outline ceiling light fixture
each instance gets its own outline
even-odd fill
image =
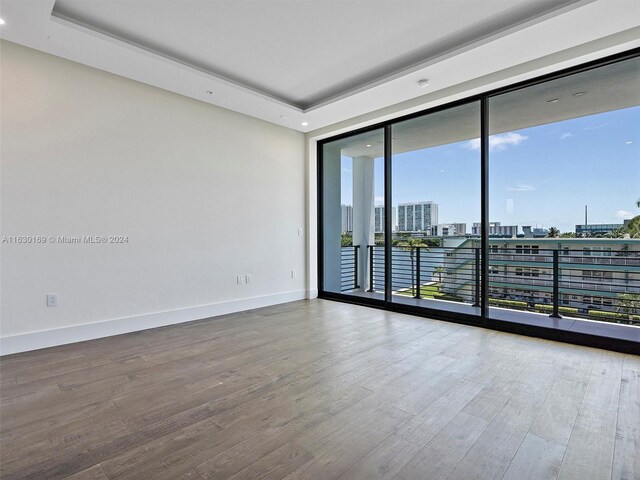
[[[6,23],[4,19],[0,18],[0,25],[4,25]]]
[[[547,100],[547,103],[555,103],[559,102],[559,99],[558,98],[555,98]]]
[[[304,121],[306,122],[301,122],[302,127],[303,126],[307,126],[309,125],[308,122]]]
[[[631,141],[627,141],[624,143],[628,144],[632,144],[633,142]]]
[[[373,147],[371,146],[373,145],[369,144],[364,145],[368,148]]]
[[[422,80],[418,80],[417,85],[422,88],[429,86],[430,82],[428,79],[420,79]]]
[[[578,92],[577,92],[572,95],[575,97],[579,97],[585,95],[586,92],[582,91]]]

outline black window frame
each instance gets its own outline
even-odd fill
[[[592,333],[569,332],[555,326],[540,326],[532,323],[492,318],[489,308],[489,261],[481,261],[481,301],[478,315],[419,307],[392,302],[387,287],[384,300],[324,291],[323,286],[324,273],[323,183],[323,146],[329,143],[379,129],[384,130],[384,143],[385,205],[391,205],[391,188],[392,128],[395,124],[479,101],[480,106],[481,218],[480,251],[482,259],[489,259],[490,250],[489,245],[489,100],[494,97],[620,62],[640,57],[640,47],[629,50],[488,91],[346,132],[317,141],[317,220],[318,242],[317,249],[318,297],[379,308],[401,313],[406,313],[505,331],[629,353],[640,353],[640,343],[632,337],[628,339],[608,336],[601,333]],[[392,230],[392,208],[385,209],[385,252],[391,252]],[[391,285],[391,256],[385,253],[385,266],[386,284]],[[616,325],[603,324],[603,331]]]

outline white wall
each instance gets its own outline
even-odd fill
[[[48,236],[128,235],[127,244],[1,244],[0,266],[2,354],[143,328],[305,297],[305,238],[297,230],[305,227],[305,144],[303,134],[7,42],[1,42],[0,173],[1,236],[36,235]],[[59,307],[46,308],[45,294],[58,293]],[[236,285],[236,274],[252,274],[250,285]]]

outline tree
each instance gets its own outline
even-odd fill
[[[561,234],[560,233],[560,238],[575,238],[576,236],[577,235],[573,232],[566,232]]]
[[[640,238],[640,214],[630,220],[625,226],[624,228],[631,238]]]
[[[548,237],[553,238],[557,238],[560,234],[559,230],[555,227],[551,226],[553,227],[550,227],[548,233]]]
[[[619,302],[617,312],[622,313],[627,313],[631,319],[632,315],[640,315],[640,294],[630,293],[626,293],[624,294],[618,294]]]
[[[421,247],[426,247],[427,243],[423,239],[419,238],[411,237],[403,237],[405,238],[400,238],[393,241],[394,246],[402,249],[409,252],[410,257],[411,269],[411,287],[412,293],[415,297],[416,292],[415,287],[415,265],[414,261],[416,248]],[[420,288],[419,284],[417,288]],[[428,248],[425,249],[428,251]]]

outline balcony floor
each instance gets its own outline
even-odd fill
[[[614,323],[588,320],[564,316],[559,319],[550,317],[549,315],[525,311],[495,307],[489,307],[489,319],[527,326],[542,327],[555,330],[592,335],[609,339],[631,341],[640,344],[640,327]],[[480,308],[469,304],[426,298],[418,299],[408,296],[393,294],[392,303],[397,304],[469,315],[480,316]],[[344,294],[362,298],[370,298],[384,301],[384,294],[380,292],[352,291]]]

